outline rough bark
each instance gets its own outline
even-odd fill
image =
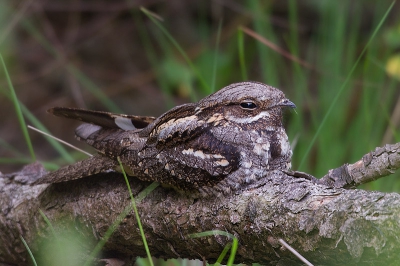
[[[264,179],[244,192],[217,198],[194,199],[159,186],[137,204],[140,216],[152,256],[162,258],[180,258],[202,259],[212,262],[216,260],[227,243],[232,242],[228,237],[217,235],[191,239],[190,234],[213,230],[222,230],[234,235],[240,240],[235,262],[270,264],[275,265],[301,265],[301,262],[279,244],[279,238],[283,239],[315,265],[350,265],[396,264],[400,249],[400,195],[396,193],[385,193],[343,188],[369,181],[390,173],[400,165],[400,144],[394,144],[374,151],[355,164],[343,166],[331,172],[317,183],[303,178],[296,178],[277,171],[273,172]],[[46,248],[46,241],[66,230],[75,231],[82,238],[97,242],[104,236],[106,232],[130,204],[127,187],[121,175],[110,173],[59,184],[34,186],[28,185],[45,173],[40,164],[32,164],[17,173],[0,176],[0,263],[24,265],[30,260],[20,238],[22,235],[35,255]],[[132,210],[116,228],[104,247],[101,256],[105,258],[114,258],[131,263],[138,256],[147,256]],[[135,196],[150,184],[129,178]],[[93,245],[82,242],[78,254],[84,258],[93,250]],[[50,221],[55,231],[46,223],[39,210],[43,211]]]

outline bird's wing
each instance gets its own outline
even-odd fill
[[[117,125],[115,117],[129,121],[133,117],[135,123],[139,117],[118,115],[102,112],[95,112],[77,109],[61,108],[53,109],[52,113],[65,117],[78,119],[82,121],[92,123],[90,124],[86,123],[79,126],[75,131],[76,136],[79,140],[84,141],[95,148],[101,153],[113,157],[118,156],[126,148],[132,151],[137,151],[143,148],[145,144],[156,146],[159,148],[169,145],[174,146],[192,139],[200,133],[203,129],[194,116],[195,104],[185,104],[172,109],[150,123],[144,128],[140,128],[132,127],[132,130],[121,129],[121,125]],[[150,118],[146,118],[145,122],[150,122]]]
[[[185,104],[172,109],[158,118],[151,124],[138,133],[141,139],[146,140],[146,144],[142,150],[137,154],[141,157],[140,162],[140,166],[146,175],[153,177],[158,181],[165,184],[169,184],[175,187],[192,189],[205,185],[211,185],[218,182],[225,176],[238,168],[240,159],[240,154],[235,146],[215,137],[211,131],[211,124],[196,115],[196,104]],[[137,166],[129,162],[129,157],[123,158],[123,162],[136,171]]]
[[[116,114],[108,112],[100,111],[94,111],[82,109],[75,108],[59,107],[55,107],[48,110],[48,112],[56,116],[63,117],[97,125],[106,128],[119,128],[125,130],[133,130],[140,129],[144,128],[153,122],[155,119],[154,117],[146,116],[140,116],[121,114]]]
[[[197,136],[200,132],[204,131],[208,124],[198,118],[195,114],[196,104],[190,103],[188,104],[180,105],[163,114],[152,123],[139,132],[139,136],[147,139],[147,144],[166,145],[174,145],[178,143],[186,142],[191,139]]]

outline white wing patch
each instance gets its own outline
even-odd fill
[[[96,132],[102,129],[102,127],[97,125],[89,124],[82,124],[76,128],[75,132],[76,136],[85,140],[91,135]]]
[[[116,116],[114,120],[115,124],[122,129],[127,131],[131,130],[135,130],[137,129],[132,123],[131,119],[119,116]]]

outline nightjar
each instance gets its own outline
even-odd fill
[[[295,108],[294,104],[286,98],[282,91],[258,82],[242,82],[227,86],[195,103],[190,103],[178,106],[163,114],[159,118],[118,114],[70,108],[56,107],[48,111],[54,115],[83,121],[85,124],[80,125],[75,132],[77,138],[96,148],[98,154],[72,165],[66,166],[39,179],[35,184],[63,182],[111,170],[120,171],[117,156],[121,161],[127,174],[145,181],[156,181],[180,191],[199,191],[203,194],[226,193],[240,190],[253,182],[262,178],[271,170],[290,170],[292,152],[282,121],[282,109],[287,107]]]

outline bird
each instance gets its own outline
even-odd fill
[[[97,154],[74,164],[65,166],[40,178],[34,184],[54,183],[65,182],[104,172],[115,171],[121,172],[118,160],[120,160],[127,175],[134,176],[143,181],[156,181],[179,192],[186,193],[198,192],[202,195],[217,195],[221,193],[227,194],[242,190],[248,185],[262,178],[271,171],[278,170],[285,171],[291,168],[292,149],[282,122],[283,109],[297,107],[284,94],[281,90],[259,82],[247,81],[229,85],[195,103],[189,103],[177,106],[158,117],[128,115],[64,107],[55,107],[48,110],[50,114],[85,122],[75,129],[75,138],[85,142],[97,150]]]

